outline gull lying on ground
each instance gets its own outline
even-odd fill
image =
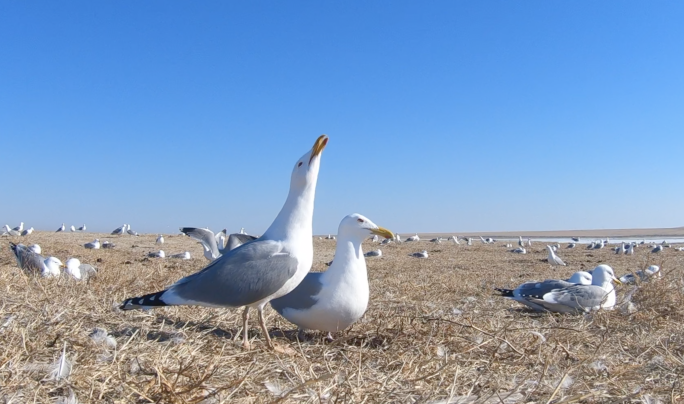
[[[119,307],[124,310],[174,305],[196,305],[212,307],[245,307],[243,314],[243,346],[249,349],[248,330],[249,307],[255,307],[258,311],[261,328],[269,348],[274,349],[264,320],[263,309],[269,301],[288,294],[305,278],[313,262],[313,246],[312,225],[315,194],[322,152],[328,141],[328,137],[324,135],[318,138],[313,147],[296,162],[292,171],[288,196],[280,212],[271,225],[261,237],[227,252],[200,271],[180,280],[165,290],[125,300]]]
[[[92,242],[84,244],[84,247],[87,249],[100,249],[101,246],[100,241],[99,239],[96,239]]]
[[[579,271],[574,273],[568,280],[554,280],[548,279],[541,282],[526,282],[514,289],[495,288],[495,290],[501,293],[501,296],[510,298],[539,311],[545,310],[535,303],[531,303],[528,299],[532,298],[537,299],[543,299],[543,296],[553,290],[569,287],[577,284],[584,285],[590,285],[592,282],[592,275],[586,272]]]
[[[407,242],[419,241],[420,239],[420,238],[417,234],[417,233],[413,236],[411,236],[406,239]]]
[[[160,251],[156,251],[150,252],[146,255],[151,258],[165,258],[165,252],[162,250],[158,250]]]
[[[37,254],[41,254],[42,253],[42,249],[39,244],[34,244],[30,246],[29,245],[28,249]]]
[[[382,252],[380,249],[376,249],[378,250],[369,251],[364,254],[365,257],[380,257],[382,256]]]
[[[658,245],[654,247],[651,251],[651,253],[657,253],[662,251],[663,250],[663,246],[662,245]]]
[[[428,258],[428,252],[425,250],[424,250],[420,252],[416,252],[409,255],[410,256],[417,258]]]
[[[87,279],[97,274],[97,269],[89,264],[85,264],[81,263],[79,259],[75,258],[69,258],[66,263],[66,267],[65,272],[70,275],[77,280],[82,280]]]
[[[527,253],[526,249],[524,247],[520,247],[511,251],[512,253],[525,254]]]
[[[191,257],[190,252],[186,251],[186,252],[174,254],[169,257],[171,258],[178,259],[182,259],[187,260],[191,259]]]
[[[115,246],[117,245],[113,243],[106,240],[100,244],[103,249],[109,249],[117,247]]]
[[[640,270],[636,271],[636,276],[642,281],[648,281],[652,276],[661,277],[660,267],[656,265],[652,265],[644,270]],[[636,283],[636,279],[635,275],[630,273],[623,276],[618,279],[623,283],[630,284]]]
[[[369,288],[366,265],[362,248],[362,242],[369,232],[387,238],[393,238],[392,232],[378,226],[361,214],[353,214],[345,217],[339,225],[337,245],[333,262],[327,271],[320,273],[310,272],[292,292],[279,298],[271,300],[271,305],[275,310],[289,321],[297,325],[301,330],[306,329],[334,332],[341,331],[357,321],[365,313],[369,298]]]
[[[25,230],[21,232],[21,236],[27,236],[31,234],[34,230],[34,228],[32,227],[30,228]]]
[[[18,265],[23,271],[33,275],[41,274],[44,277],[60,276],[61,271],[60,269],[63,265],[60,260],[54,257],[50,257],[46,258],[37,253],[34,252],[22,244],[15,244],[10,242],[10,246],[15,256]]]
[[[576,244],[574,243],[569,243],[566,248],[571,249],[576,247]]]
[[[611,267],[607,265],[599,265],[592,272],[592,285],[584,285],[580,284],[567,286],[554,287],[549,290],[541,290],[534,295],[522,296],[515,300],[532,308],[537,311],[547,311],[561,313],[581,313],[601,309],[612,309],[616,302],[616,297],[613,282],[622,283],[615,276]]]
[[[131,227],[129,223],[127,226],[126,233],[133,236],[139,236],[139,233],[131,229]]]

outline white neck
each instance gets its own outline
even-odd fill
[[[361,245],[361,241],[354,237],[342,234],[338,234],[337,244],[333,263],[325,273],[326,277],[331,276],[337,278],[347,275],[351,275],[355,278],[362,279],[367,279],[367,269]],[[354,263],[351,265],[343,265],[344,264]]]
[[[312,222],[316,183],[316,179],[311,183],[307,184],[306,188],[301,191],[291,187],[286,201],[283,207],[271,225],[262,236],[263,239],[278,240],[312,238]]]

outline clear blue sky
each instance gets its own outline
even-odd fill
[[[372,2],[270,1],[237,2],[115,1],[4,1],[0,2],[0,137],[4,167],[1,181],[0,224],[24,222],[39,229],[54,230],[63,222],[105,232],[128,222],[138,231],[176,233],[178,226],[204,226],[261,233],[271,223],[285,199],[292,165],[323,132],[331,137],[322,161],[314,220],[314,233],[334,233],[342,216],[356,211],[399,233],[657,227],[684,226],[684,2],[667,1],[376,1]]]

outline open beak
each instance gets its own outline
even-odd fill
[[[394,238],[394,234],[389,230],[382,227],[378,227],[377,229],[371,229],[371,233],[386,238]]]
[[[328,136],[326,135],[321,135],[316,141],[312,149],[312,151],[309,163],[310,164],[314,157],[318,156],[323,150],[327,144],[328,140]]]
[[[619,285],[621,285],[624,283],[622,282],[618,279],[617,278],[613,278],[613,282]]]

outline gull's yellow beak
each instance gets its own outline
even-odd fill
[[[326,135],[321,135],[316,141],[312,149],[312,151],[309,163],[310,164],[314,157],[318,156],[323,150],[327,144],[328,140],[328,136]]]
[[[371,233],[377,235],[381,236],[385,238],[394,238],[394,234],[389,230],[382,227],[378,227],[377,229],[371,229]]]
[[[624,283],[622,282],[618,279],[617,278],[613,278],[613,282],[619,285],[621,285]]]

